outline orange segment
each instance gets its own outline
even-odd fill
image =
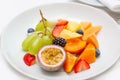
[[[84,28],[84,30],[88,29],[88,28],[92,27],[92,23],[90,22],[80,22],[80,26]]]
[[[95,54],[96,56],[95,51],[95,46],[94,48],[93,44],[89,43],[84,50],[79,56],[77,60],[78,62],[81,58],[84,59],[89,63],[92,63],[96,61],[96,59]]]
[[[77,37],[75,38],[67,39],[66,44],[64,48],[66,51],[73,53],[78,54],[84,49],[86,45],[86,41],[83,41],[81,38]]]
[[[91,43],[96,47],[94,48],[99,48],[99,44],[97,38],[95,34],[92,35],[87,39],[87,43]]]
[[[94,34],[97,34],[102,28],[102,26],[94,26],[96,27],[91,27],[86,30],[85,31],[83,36],[82,37],[83,40],[87,40],[88,38],[89,37]]]

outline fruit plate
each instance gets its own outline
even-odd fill
[[[21,73],[34,79],[43,80],[62,80],[60,79],[69,80],[73,80],[88,79],[95,76],[100,74],[108,69],[116,62],[120,55],[119,52],[120,48],[119,44],[120,46],[119,40],[120,42],[120,37],[118,36],[120,33],[120,29],[119,31],[118,25],[109,15],[102,11],[92,7],[86,5],[74,3],[56,3],[52,4],[49,4],[36,7],[35,7],[24,12],[14,18],[6,27],[1,37],[1,49],[3,54],[5,58],[11,66]],[[48,72],[41,69],[38,64],[36,64],[32,66],[29,67],[25,65],[23,61],[23,57],[25,53],[22,49],[21,44],[21,43],[26,36],[26,31],[29,27],[33,27],[34,28],[40,19],[39,10],[40,9],[41,9],[45,17],[50,20],[55,20],[61,18],[69,20],[78,21],[90,21],[94,24],[92,25],[97,25],[99,24],[103,26],[102,30],[100,32],[97,37],[100,45],[101,55],[97,60],[96,62],[91,64],[91,68],[88,70],[80,72],[76,74],[73,72],[69,74],[65,73],[64,70],[61,70],[57,72]]]

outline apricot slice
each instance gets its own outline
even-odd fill
[[[96,56],[95,52],[95,48],[93,44],[89,43],[84,50],[79,56],[77,60],[78,62],[81,58],[84,59],[89,63],[92,63],[96,61],[96,59],[95,54]]]
[[[102,26],[94,26],[96,27],[91,27],[86,30],[85,31],[83,36],[82,37],[83,40],[87,40],[88,38],[89,37],[94,34],[97,34],[102,28]]]
[[[67,39],[66,42],[66,44],[64,48],[66,51],[73,53],[78,54],[84,49],[86,45],[86,41],[83,41],[81,38],[77,37],[75,38]]]
[[[95,34],[92,35],[87,39],[87,43],[91,43],[96,47],[94,48],[99,48],[99,44],[97,38]]]

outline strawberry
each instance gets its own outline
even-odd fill
[[[64,26],[68,24],[68,21],[67,20],[59,19],[56,24],[56,26]]]
[[[35,56],[28,53],[24,55],[23,60],[26,65],[30,66],[34,64],[35,64],[36,57]]]
[[[59,36],[61,32],[65,27],[66,24],[67,26],[68,22],[69,21],[65,20],[59,19],[61,20],[57,20],[59,21],[57,22],[55,27],[52,32],[53,37],[59,37]]]
[[[61,31],[64,29],[64,26],[57,26],[53,29],[52,34],[54,38],[55,36],[55,38],[60,36]]]
[[[74,68],[74,72],[77,73],[84,70],[90,69],[90,65],[89,64],[86,60],[82,59],[80,59],[76,64]]]

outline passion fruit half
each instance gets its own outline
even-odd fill
[[[66,54],[65,50],[61,47],[56,45],[47,45],[43,47],[39,50],[39,51],[37,55],[37,59],[39,64],[40,64],[40,67],[47,71],[55,71],[59,70],[62,66],[66,58]]]

